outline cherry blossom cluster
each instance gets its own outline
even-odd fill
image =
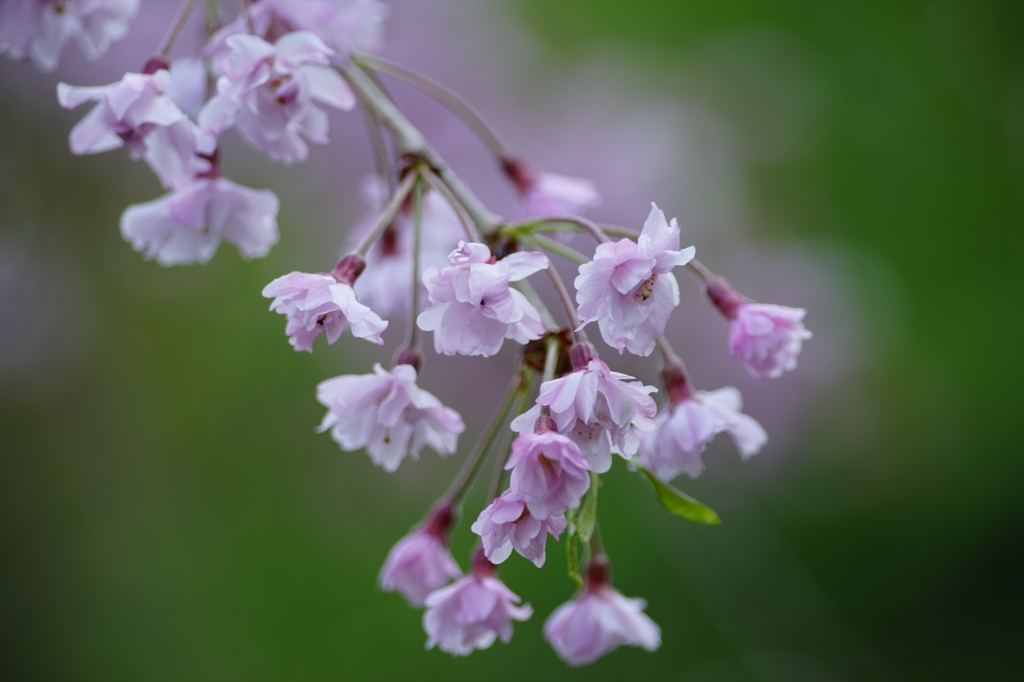
[[[69,133],[72,153],[91,154],[126,147],[131,158],[145,161],[169,193],[148,203],[126,208],[120,230],[132,247],[165,266],[208,262],[225,240],[247,258],[264,257],[279,239],[276,195],[240,186],[221,175],[220,137],[232,129],[273,160],[294,164],[308,159],[310,144],[328,144],[329,110],[365,109],[376,154],[376,173],[363,189],[371,208],[346,242],[350,252],[324,272],[290,272],[267,284],[262,293],[285,319],[285,334],[295,351],[313,352],[321,333],[333,345],[345,332],[379,345],[389,341],[389,316],[407,320],[408,335],[398,342],[390,370],[377,363],[370,374],[337,376],[319,383],[315,396],[328,410],[320,426],[346,451],[365,450],[372,462],[390,473],[428,447],[442,457],[458,453],[464,418],[418,384],[424,334],[431,334],[436,354],[490,357],[509,342],[519,347],[510,388],[450,486],[418,526],[392,548],[380,573],[380,586],[421,609],[429,646],[460,656],[512,638],[513,621],[530,619],[533,609],[497,578],[498,567],[515,552],[542,568],[549,535],[563,543],[577,595],[548,616],[543,635],[569,665],[587,665],[622,644],[655,650],[662,637],[643,600],[627,598],[611,586],[609,561],[598,523],[598,488],[616,461],[651,480],[659,500],[673,513],[698,522],[718,523],[714,512],[669,484],[682,473],[695,478],[703,472],[702,452],[718,433],[728,433],[744,459],[756,454],[768,440],[764,428],[744,412],[738,389],[698,390],[664,334],[670,317],[681,303],[676,268],[688,270],[728,325],[728,350],[756,380],[774,379],[795,368],[803,341],[812,335],[803,327],[804,310],[753,302],[697,260],[694,246],[681,247],[681,227],[655,204],[640,229],[596,224],[581,215],[600,204],[593,182],[540,170],[509,152],[487,123],[456,95],[421,75],[371,54],[379,45],[388,8],[376,0],[248,0],[222,9],[209,2],[206,44],[199,53],[172,57],[178,34],[194,9],[195,0],[184,0],[163,41],[140,69],[107,86],[57,86],[58,103],[69,110],[90,101],[95,105]],[[138,0],[8,0],[0,11],[0,51],[52,71],[71,39],[93,60],[124,35],[139,9]],[[380,85],[382,76],[405,81],[448,105],[479,134],[519,200],[510,219],[493,214],[446,164]],[[448,548],[465,496],[488,458],[495,463],[487,503],[469,529],[479,537],[466,575]],[[652,396],[658,389],[612,369],[586,335],[593,322],[608,350],[649,358],[658,348],[665,399],[661,407]],[[531,283],[539,275],[548,278],[558,300],[552,311]],[[573,295],[550,257],[571,261],[577,268]],[[561,236],[577,232],[594,243],[592,255],[575,250]]]

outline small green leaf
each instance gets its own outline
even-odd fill
[[[584,584],[580,571],[576,548],[576,530],[575,525],[571,521],[567,527],[566,548],[568,576],[574,581],[578,587],[582,588]]]
[[[591,484],[588,492],[578,513],[576,523],[578,536],[583,543],[589,544],[591,540],[596,524],[597,513],[598,490],[600,479],[596,474],[591,473]]]
[[[672,486],[664,483],[648,470],[642,467],[637,468],[643,473],[653,485],[657,499],[665,508],[673,514],[695,522],[710,525],[720,525],[720,518],[713,510],[678,490]]]

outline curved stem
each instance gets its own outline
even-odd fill
[[[195,0],[183,0],[183,1],[177,12],[167,33],[163,39],[157,52],[165,57],[169,55],[195,3]]]
[[[503,479],[504,467],[509,455],[511,442],[502,450],[502,454],[495,458],[495,467],[489,487],[487,497],[488,503],[497,497]],[[536,377],[536,372],[530,368],[524,365],[520,374],[519,399],[514,413],[518,415],[524,413],[525,405],[530,394]]]
[[[389,193],[394,194],[396,187],[395,175],[392,170],[384,139],[380,129],[381,123],[371,108],[363,106],[363,110],[367,128],[367,132],[370,142],[376,170],[388,185]]]
[[[689,261],[686,266],[689,270],[697,275],[703,282],[706,285],[712,281],[715,277],[714,273],[711,271],[699,261],[694,258]]]
[[[603,243],[612,241],[598,225],[591,221],[579,216],[546,216],[536,220],[537,223],[566,223],[576,225],[582,228],[587,232],[599,243]]]
[[[562,279],[553,265],[549,263],[547,270],[549,276],[568,316],[570,328],[575,335],[577,329],[581,326],[575,306]]]
[[[633,239],[634,241],[638,239],[640,235],[639,231],[628,228],[615,225],[605,224],[600,224],[599,227],[605,234]]]
[[[419,178],[419,169],[412,169],[405,177],[400,184],[396,192],[384,209],[376,224],[356,248],[354,252],[363,257],[381,234],[391,223],[406,198]]]
[[[534,234],[526,238],[538,247],[556,254],[572,262],[579,264],[587,263],[591,260],[579,252],[558,242],[540,235]]]
[[[341,74],[359,98],[375,112],[393,134],[401,151],[422,157],[440,180],[463,207],[485,238],[497,234],[502,225],[502,220],[488,209],[462,182],[450,169],[439,154],[428,145],[423,136],[394,104],[358,65],[350,61],[338,69]]]
[[[558,360],[559,342],[556,336],[551,336],[546,343],[546,347],[545,364],[542,379],[542,384],[553,380]]]
[[[498,136],[471,105],[455,93],[431,78],[379,57],[361,53],[350,56],[356,63],[368,69],[389,75],[403,81],[427,94],[443,104],[464,121],[475,132],[494,155],[499,159],[505,158],[506,152],[504,146]]]
[[[668,365],[676,364],[686,372],[685,364],[672,347],[668,341],[663,335],[656,338],[656,343],[662,355],[665,364]]]
[[[411,300],[411,314],[409,336],[407,348],[416,350],[418,342],[418,334],[419,330],[417,322],[421,286],[420,279],[422,228],[422,220],[423,180],[417,177],[413,191],[414,236],[413,245],[413,270]]]
[[[493,414],[470,455],[466,459],[462,467],[442,498],[443,501],[454,506],[458,503],[468,490],[484,458],[484,454],[488,451],[501,430],[513,403],[515,397],[520,388],[521,383],[518,376],[518,368],[511,385],[498,411]]]

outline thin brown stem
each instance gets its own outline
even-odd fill
[[[504,468],[508,458],[511,442],[500,450],[501,454],[495,458],[495,467],[489,487],[487,498],[488,502],[494,500],[498,495],[504,475]],[[536,372],[530,368],[524,365],[520,374],[519,395],[519,400],[513,413],[518,415],[523,413],[534,382],[536,377]]]
[[[561,302],[568,316],[570,329],[574,332],[580,327],[580,321],[577,314],[576,307],[573,302],[565,285],[553,264],[549,264],[547,271],[549,276]]]
[[[501,229],[502,220],[488,209],[464,184],[451,170],[440,155],[428,145],[422,134],[411,123],[407,118],[360,67],[350,61],[338,69],[356,94],[367,106],[371,107],[392,133],[400,149],[404,152],[424,159],[440,180],[464,208],[484,237],[494,236]]]
[[[468,490],[473,481],[485,454],[490,448],[505,422],[521,383],[519,379],[519,369],[518,366],[512,382],[500,407],[492,416],[490,421],[482,433],[473,450],[464,462],[462,467],[442,498],[443,501],[454,506],[458,503]]]
[[[585,231],[589,233],[598,243],[603,243],[612,241],[598,225],[588,219],[578,216],[546,216],[537,220],[538,223],[545,223],[549,222],[558,223],[567,223],[579,226]]]
[[[689,261],[686,265],[686,267],[698,276],[702,280],[705,285],[709,284],[715,277],[714,273],[705,266],[701,262],[694,258]]]
[[[443,104],[464,121],[480,138],[496,158],[503,159],[506,154],[505,147],[496,133],[473,107],[458,95],[433,79],[382,58],[358,52],[351,57],[356,63],[368,69],[397,78],[427,94]]]
[[[169,55],[195,3],[195,0],[183,0],[183,1],[157,51],[157,53],[166,57]]]
[[[356,248],[354,252],[361,256],[365,256],[376,240],[391,223],[400,208],[419,178],[419,169],[413,169],[404,177],[397,190],[383,210],[377,222]]]

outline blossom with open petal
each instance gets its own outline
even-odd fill
[[[443,456],[455,452],[459,435],[464,431],[463,420],[457,412],[444,406],[435,396],[416,385],[417,370],[409,364],[397,364],[390,372],[377,363],[372,374],[339,376],[320,383],[317,389],[317,399],[329,409],[317,431],[330,430],[333,438],[345,450],[354,451],[365,447],[374,463],[390,472],[395,471],[406,456],[417,459],[423,446],[427,445]]]
[[[714,391],[693,391],[685,398],[667,407],[654,418],[655,428],[644,436],[640,446],[639,459],[643,465],[662,480],[668,482],[683,472],[694,478],[699,477],[705,467],[700,456],[705,447],[719,433],[728,432],[744,460],[756,454],[767,441],[767,434],[758,422],[742,412],[742,399],[739,391],[733,387],[725,387]]]
[[[95,60],[107,51],[110,43],[121,39],[127,34],[129,23],[137,13],[140,0],[6,0],[0,8],[0,53],[5,53],[18,60],[31,57],[40,70],[48,72],[56,69],[61,53],[69,41],[74,39],[87,59]]]
[[[642,599],[627,598],[608,584],[603,584],[584,591],[579,597],[558,607],[545,622],[544,635],[560,657],[572,666],[588,665],[622,644],[641,647],[649,651],[657,649],[661,644],[660,629],[643,611],[647,603]]]
[[[584,368],[543,384],[534,407],[513,421],[510,428],[519,433],[531,430],[539,415],[541,406],[548,406],[559,433],[566,435],[576,443],[593,471],[603,473],[610,469],[613,451],[628,459],[637,452],[640,442],[635,430],[648,431],[654,428],[652,418],[658,409],[649,394],[658,391],[655,387],[647,386],[627,375],[612,371],[602,360],[593,357]]]
[[[797,358],[802,348],[802,342],[813,336],[804,326],[803,319],[806,313],[804,309],[752,302],[740,295],[723,278],[715,278],[707,284],[707,295],[719,310],[730,322],[730,353],[739,359],[750,375],[759,380],[778,377],[797,366]]]
[[[548,267],[548,258],[539,252],[517,252],[495,262],[485,244],[459,242],[459,248],[450,254],[447,268],[427,267],[422,277],[432,306],[421,313],[416,320],[421,330],[434,332],[435,349],[438,353],[491,356],[498,353],[505,337],[523,343],[539,338],[544,332],[544,325],[537,310],[520,292],[509,287],[510,282],[519,280]]]
[[[351,284],[356,275],[341,273],[345,269],[340,265],[332,274],[294,272],[276,279],[264,288],[263,297],[274,298],[270,309],[287,316],[286,333],[292,346],[298,351],[311,352],[314,340],[322,332],[326,332],[328,343],[332,344],[340,337],[346,326],[350,326],[353,336],[384,344],[380,334],[389,325],[370,308],[359,302]]]
[[[629,239],[599,244],[592,261],[581,265],[575,283],[577,290],[578,314],[584,325],[597,319],[603,340],[621,353],[625,350],[645,357],[653,351],[656,338],[662,335],[670,314],[680,301],[678,284],[671,272],[672,268],[687,264],[694,256],[695,250],[692,246],[679,250],[679,228],[675,219],[668,223],[662,211],[654,204],[637,243]]]
[[[161,69],[152,74],[128,73],[118,82],[106,86],[78,87],[58,83],[58,101],[65,109],[73,109],[90,100],[98,103],[72,130],[70,136],[71,151],[76,154],[91,154],[110,150],[122,146],[127,146],[133,157],[139,159],[145,152],[145,136],[154,129],[169,126],[187,117],[166,93],[171,77],[167,70]]]
[[[233,35],[226,40],[230,51],[220,64],[224,74],[217,82],[217,94],[204,106],[199,115],[199,127],[215,136],[234,124],[253,146],[274,158],[289,163],[306,160],[308,153],[307,140],[316,144],[326,144],[329,125],[327,113],[316,106],[316,102],[347,111],[356,105],[354,95],[339,74],[328,66],[332,52],[319,37],[308,31],[297,31],[283,36],[273,45],[254,35]]]
[[[278,233],[276,218],[279,204],[276,195],[267,190],[255,190],[240,186],[224,178],[199,178],[154,201],[127,207],[121,218],[121,233],[137,251],[142,251],[147,258],[154,258],[162,265],[205,263],[214,255],[222,239],[234,244],[245,259],[264,256],[277,241]]]
[[[567,508],[576,508],[590,485],[589,466],[575,443],[567,437],[552,431],[538,433],[523,433],[516,438],[512,446],[512,451],[505,468],[511,469],[510,488],[514,496],[528,506],[532,515],[540,519],[564,513]]]
[[[447,547],[447,534],[453,520],[453,513],[450,505],[444,505],[432,512],[426,523],[401,539],[390,551],[379,575],[379,584],[385,591],[401,593],[413,607],[421,607],[430,593],[447,585],[452,579],[460,577],[462,573]]]
[[[471,528],[473,532],[479,535],[487,558],[494,564],[500,564],[510,556],[513,549],[532,562],[539,568],[545,563],[545,546],[548,533],[557,540],[568,524],[563,513],[539,519],[533,515],[527,505],[510,490],[504,493],[483,510]]]
[[[533,613],[529,604],[517,606],[522,600],[494,576],[494,567],[478,549],[472,573],[443,588],[431,593],[425,600],[427,609],[423,617],[424,628],[428,635],[427,649],[437,646],[442,650],[455,655],[466,656],[476,649],[487,649],[498,638],[507,643],[513,634],[512,620],[526,621]]]

